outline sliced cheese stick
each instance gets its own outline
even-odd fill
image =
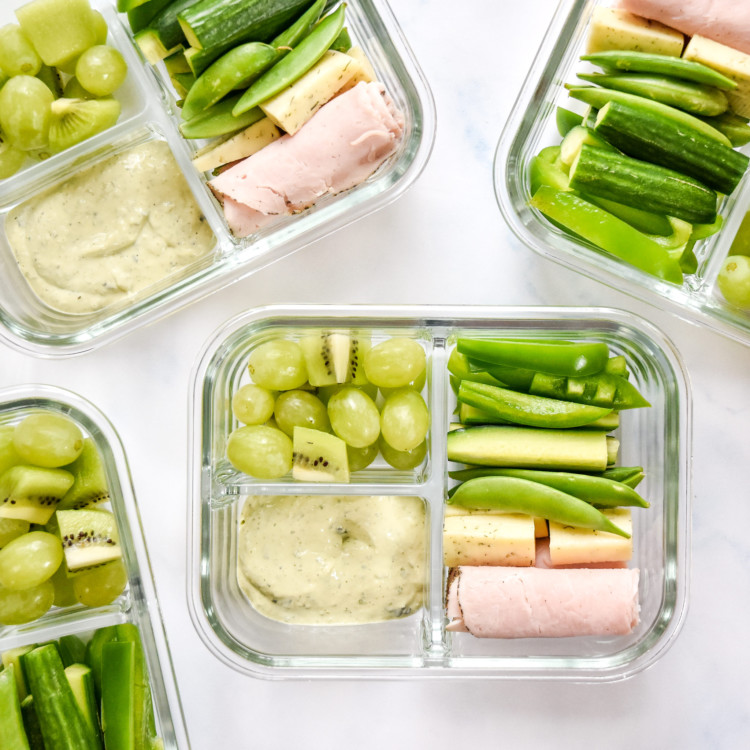
[[[604,636],[629,634],[637,624],[639,619],[638,590],[639,571],[635,569],[551,569],[480,566],[462,566],[449,578],[447,610],[451,621],[447,629],[451,631],[466,631],[477,637],[489,638],[569,637],[591,635]]]

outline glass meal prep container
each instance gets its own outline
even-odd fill
[[[192,373],[189,471],[190,493],[188,599],[193,622],[205,644],[219,659],[240,672],[263,677],[446,677],[557,678],[601,682],[627,677],[652,664],[676,638],[686,609],[689,548],[691,405],[688,379],[675,348],[658,330],[638,317],[615,309],[535,307],[325,306],[273,306],[251,310],[225,323],[206,343]],[[611,353],[626,355],[633,381],[652,407],[621,412],[619,465],[643,465],[646,478],[638,490],[652,505],[634,514],[634,556],[630,566],[640,568],[640,623],[628,636],[513,639],[485,639],[446,631],[446,580],[442,544],[444,503],[450,483],[445,439],[456,403],[446,367],[456,336],[593,340],[607,342]],[[349,484],[293,481],[289,476],[263,481],[235,471],[225,457],[227,434],[239,424],[232,416],[231,397],[248,379],[248,354],[261,343],[282,337],[294,340],[318,330],[355,331],[371,336],[372,345],[393,336],[412,338],[426,351],[427,377],[422,394],[430,409],[427,458],[413,470],[395,470],[378,457],[370,467],[352,474]],[[259,615],[242,592],[237,574],[240,516],[247,496],[395,496],[420,498],[426,507],[426,561],[424,605],[407,616],[383,622],[351,625],[289,624]]]
[[[85,436],[93,440],[102,459],[110,494],[109,506],[116,519],[128,582],[125,591],[109,605],[89,608],[79,604],[66,607],[53,607],[38,620],[18,625],[0,625],[0,653],[31,644],[40,644],[68,635],[74,635],[86,641],[97,629],[127,623],[137,626],[140,634],[152,692],[156,729],[167,749],[189,748],[189,744],[171,660],[127,461],[121,442],[113,426],[91,403],[72,392],[48,385],[24,385],[0,390],[0,425],[15,425],[30,414],[40,412],[66,416],[77,424]]]
[[[723,200],[718,213],[725,218],[722,230],[696,244],[697,272],[686,276],[682,286],[663,281],[611,255],[582,239],[578,239],[558,229],[530,205],[529,161],[545,146],[559,145],[561,138],[556,127],[555,116],[558,105],[581,113],[584,105],[568,96],[563,84],[577,81],[576,72],[591,72],[579,58],[585,51],[589,25],[596,7],[617,5],[606,0],[561,0],[499,139],[494,162],[494,181],[496,197],[503,216],[516,236],[538,254],[656,306],[672,311],[684,319],[701,324],[741,342],[750,342],[750,313],[728,304],[718,290],[717,277],[743,218],[750,209],[750,181],[746,175],[732,195]],[[746,145],[740,151],[750,153]]]
[[[354,43],[362,48],[405,120],[403,136],[396,152],[370,177],[356,187],[334,196],[325,196],[301,214],[281,218],[243,240],[231,236],[220,205],[207,186],[207,174],[198,173],[190,159],[206,141],[185,140],[179,133],[180,115],[176,95],[163,64],[148,65],[134,41],[124,14],[118,15],[113,0],[92,0],[92,6],[101,11],[110,29],[107,43],[122,52],[129,68],[124,85],[114,93],[123,106],[117,125],[44,161],[32,164],[0,183],[0,261],[4,270],[0,283],[0,337],[16,349],[44,356],[66,356],[85,352],[167,314],[255,271],[302,247],[392,202],[414,182],[427,162],[434,138],[435,114],[431,93],[390,9],[385,0],[355,0],[347,3],[346,24]],[[216,241],[208,254],[177,271],[165,274],[157,284],[93,312],[65,313],[46,305],[30,288],[18,266],[8,236],[6,220],[16,207],[50,190],[55,190],[65,181],[151,140],[166,143]],[[0,23],[16,23],[13,9],[24,3],[3,3]]]

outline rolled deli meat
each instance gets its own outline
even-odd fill
[[[462,566],[451,570],[448,583],[447,611],[450,622],[447,629],[451,631],[468,632],[477,637],[488,638],[513,638],[624,635],[632,632],[639,619],[638,589],[639,569],[585,569],[581,568],[547,569],[532,567],[520,568],[496,566]]]
[[[670,26],[689,36],[697,34],[746,53],[750,54],[750,4],[744,0],[620,0],[620,6],[629,12]]]
[[[309,207],[325,194],[335,194],[355,186],[369,177],[396,149],[403,133],[404,119],[380,82],[361,82],[349,90],[337,96],[325,105],[294,135],[283,136],[209,181],[209,186],[223,203],[228,224],[237,237],[247,236],[275,217],[293,214]]]

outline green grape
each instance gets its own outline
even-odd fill
[[[120,559],[75,576],[72,580],[74,593],[76,600],[87,607],[94,607],[105,606],[111,603],[124,591],[128,581],[126,568]]]
[[[331,427],[325,404],[315,395],[307,391],[297,390],[283,392],[277,397],[274,408],[274,418],[279,428],[291,438],[296,425],[326,432],[330,432]]]
[[[48,134],[51,118],[51,105],[54,100],[54,96],[48,87],[38,78],[26,75],[19,75],[10,79],[0,90],[0,128],[12,145],[21,150],[26,151],[46,147],[48,140]]]
[[[58,607],[67,607],[75,605],[77,601],[74,590],[73,578],[69,577],[66,564],[61,564],[50,580],[54,587],[54,599],[53,604]]]
[[[0,28],[0,68],[7,76],[12,77],[20,75],[36,76],[42,65],[42,60],[27,37],[17,24],[8,24]]]
[[[350,382],[345,384],[336,384],[318,387],[317,394],[322,402],[327,405],[331,397],[344,388],[356,387],[365,393],[374,401],[377,399],[378,389],[375,385],[369,383],[352,385]]]
[[[743,255],[731,255],[724,261],[717,278],[719,289],[727,301],[731,304],[744,309],[750,309],[750,257]]]
[[[63,559],[62,543],[59,537],[44,531],[32,531],[13,540],[0,549],[0,587],[16,591],[33,588],[50,579],[59,567]]]
[[[96,98],[93,94],[84,89],[76,77],[71,77],[64,86],[63,94],[63,98],[70,99],[84,99],[86,100]]]
[[[364,362],[365,373],[369,381],[381,388],[395,388],[407,386],[421,376],[426,367],[426,355],[419,343],[412,339],[404,338],[391,338],[373,347],[365,353]]]
[[[121,53],[116,49],[107,45],[100,44],[91,47],[82,53],[78,59],[75,69],[75,75],[82,87],[96,96],[108,96],[118,89],[124,82],[127,75],[127,65]]]
[[[13,436],[15,428],[10,425],[0,425],[0,475],[7,469],[22,462],[21,458],[18,454],[13,444]]]
[[[370,445],[363,448],[355,448],[347,444],[347,452],[349,471],[354,472],[359,471],[369,466],[377,458],[379,451],[378,442],[376,441]]]
[[[14,591],[0,588],[0,624],[7,625],[21,624],[33,621],[45,614],[53,604],[54,598],[54,587],[50,581],[45,582],[33,588],[20,591]]]
[[[426,383],[427,372],[425,367],[419,376],[404,386],[400,387],[406,387],[421,393]],[[379,389],[383,397],[386,398],[394,392],[397,388],[388,388],[384,387]]]
[[[421,395],[415,391],[407,388],[403,388],[394,392],[386,399],[381,412],[381,430],[384,440],[392,447],[400,451],[409,451],[414,449],[425,439],[429,425],[429,411]]]
[[[415,468],[423,462],[427,452],[427,444],[426,440],[422,442],[412,450],[404,451],[397,450],[388,444],[381,435],[379,442],[380,451],[385,461],[394,468],[402,470],[406,470]]]
[[[296,342],[284,340],[277,340],[263,343],[251,352],[248,362],[248,369],[255,383],[270,390],[291,390],[299,388],[307,382],[307,371],[302,349]]]
[[[328,403],[328,416],[334,433],[349,445],[355,448],[363,448],[375,442],[380,434],[380,417],[377,407],[371,398],[362,390],[353,387],[349,387],[341,390],[332,396]]]
[[[0,135],[0,179],[5,179],[16,173],[22,166],[26,158],[27,153],[17,148],[7,141],[3,141]]]
[[[246,384],[237,390],[232,399],[232,412],[239,421],[245,424],[262,424],[268,421],[274,413],[275,394],[267,389],[253,384]]]
[[[270,479],[282,477],[292,469],[292,439],[279,429],[265,425],[248,425],[233,431],[229,437],[227,447],[227,456],[230,462],[237,470],[261,479]]]
[[[0,517],[0,549],[15,539],[29,531],[30,522],[16,519],[9,519]]]
[[[63,415],[50,413],[36,413],[27,417],[16,426],[13,437],[14,447],[24,461],[44,468],[55,468],[69,464],[79,456],[83,448],[84,440],[81,431],[73,421]]]

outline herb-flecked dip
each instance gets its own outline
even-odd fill
[[[79,173],[57,186],[19,205],[8,214],[5,227],[9,244],[15,254],[21,271],[38,297],[51,308],[68,313],[90,313],[122,300],[160,282],[209,253],[215,244],[215,238],[191,192],[167,144],[160,140],[152,140],[131,148]]]
[[[423,605],[426,570],[425,503],[418,497],[371,496],[250,496],[244,503],[239,524],[238,579],[240,587],[256,610],[267,617],[290,624],[359,624],[401,618],[417,611]]]

